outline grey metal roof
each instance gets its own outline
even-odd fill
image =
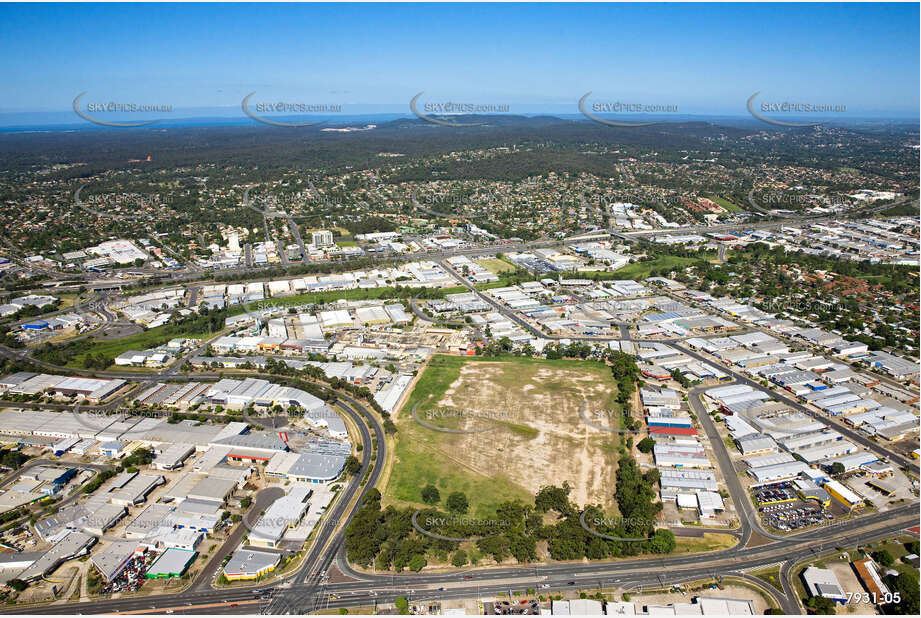
[[[338,477],[345,464],[345,455],[327,455],[315,453],[302,453],[287,472],[288,475],[320,480],[332,480]]]
[[[224,568],[224,573],[257,573],[273,566],[279,561],[280,554],[260,549],[256,549],[246,546],[239,549],[234,553]]]
[[[250,433],[230,436],[215,441],[214,444],[226,445],[235,447],[264,450],[281,451],[289,450],[287,445],[277,434],[263,433]]]
[[[16,386],[38,375],[39,374],[28,372],[19,372],[0,378],[0,385],[11,386]]]
[[[84,533],[76,532],[71,532],[54,545],[29,567],[23,570],[18,577],[27,581],[40,577],[52,571],[63,562],[82,553],[96,541],[95,537]]]
[[[111,544],[103,550],[92,555],[91,560],[108,581],[110,581],[117,576],[127,559],[134,553],[138,546],[137,542],[129,541],[118,541]]]
[[[170,547],[151,565],[147,572],[150,574],[159,574],[182,573],[186,567],[196,556],[198,552],[178,548]]]
[[[206,501],[210,500],[223,502],[226,496],[232,491],[236,484],[234,481],[210,477],[200,480],[189,492],[188,497]]]

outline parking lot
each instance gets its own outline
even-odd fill
[[[832,521],[836,518],[833,515],[814,502],[805,502],[797,500],[797,501],[779,504],[767,505],[759,508],[764,523],[775,529],[783,531],[791,531]]]
[[[523,600],[517,603],[511,603],[508,601],[484,602],[484,613],[487,615],[540,615],[539,603],[535,600]]]
[[[765,486],[759,488],[754,490],[754,495],[755,499],[759,505],[776,504],[796,500],[797,496],[796,492],[788,481]]]

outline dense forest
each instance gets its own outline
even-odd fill
[[[347,133],[322,131],[323,127],[275,128],[262,125],[213,126],[156,126],[142,129],[57,131],[6,133],[0,143],[0,169],[22,172],[56,164],[80,164],[48,173],[50,179],[80,178],[117,168],[169,169],[197,165],[204,161],[219,165],[239,165],[253,168],[252,183],[274,177],[280,170],[341,167],[364,168],[381,166],[380,152],[398,152],[408,157],[512,145],[534,149],[534,153],[506,161],[447,164],[439,176],[516,179],[539,173],[571,171],[607,172],[607,164],[584,146],[593,143],[599,152],[626,146],[656,154],[663,160],[681,160],[683,151],[707,148],[716,156],[715,163],[741,168],[762,165],[767,159],[779,164],[821,165],[829,169],[851,164],[886,177],[894,173],[887,163],[899,152],[890,147],[906,137],[903,129],[893,126],[882,132],[863,129],[836,129],[851,138],[851,147],[843,151],[821,134],[808,129],[773,129],[777,135],[787,135],[793,139],[751,140],[764,130],[761,124],[735,119],[665,123],[647,127],[602,127],[590,121],[544,117],[489,116],[481,126],[453,128],[437,127],[417,119],[402,119],[378,123],[374,130]],[[150,155],[150,162],[136,161]]]

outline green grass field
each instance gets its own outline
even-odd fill
[[[646,262],[637,262],[623,267],[613,273],[613,278],[620,279],[642,280],[649,277],[652,270],[659,272],[665,269],[671,270],[682,268],[702,262],[698,259],[673,256],[660,256],[654,260]]]
[[[911,203],[907,203],[896,206],[890,208],[881,213],[882,214],[888,216],[917,216],[921,214],[917,205]]]
[[[493,359],[438,355],[432,359],[396,419],[397,429],[393,468],[383,494],[386,503],[422,505],[421,488],[430,483],[437,486],[443,499],[452,491],[463,491],[469,500],[472,514],[485,517],[494,514],[497,504],[514,498],[532,504],[534,492],[542,485],[569,479],[574,486],[574,502],[580,489],[605,502],[613,493],[613,475],[616,470],[618,435],[589,429],[578,416],[578,406],[588,400],[594,408],[605,406],[613,408],[617,390],[608,367],[600,362],[519,358]],[[464,419],[426,416],[428,412],[441,405],[494,413],[502,418]],[[423,427],[409,413],[418,402],[417,415],[428,423],[448,428],[489,428],[485,432],[469,434],[446,433]],[[498,413],[509,409],[508,419]]]
[[[476,262],[490,271],[495,274],[500,274],[506,272],[514,272],[517,268],[507,261],[497,258],[481,258],[483,259],[476,260]]]
[[[725,209],[730,212],[741,212],[745,210],[734,203],[723,197],[711,196],[708,198],[715,202]]]
[[[864,550],[870,553],[877,551],[884,550],[888,551],[895,560],[895,563],[891,567],[898,571],[901,572],[913,571],[913,567],[901,561],[901,558],[909,553],[906,544],[915,539],[909,536],[899,536],[865,546]]]
[[[84,368],[84,358],[90,354],[112,358],[130,350],[142,350],[162,345],[175,338],[207,339],[214,334],[174,325],[168,324],[133,335],[110,341],[100,340],[93,338],[75,342],[69,346],[78,350],[74,357],[67,362],[66,366],[74,368]]]
[[[780,567],[777,566],[772,567],[756,571],[750,572],[750,574],[766,582],[781,592],[784,592],[780,579]]]

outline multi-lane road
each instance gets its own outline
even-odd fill
[[[522,251],[571,244],[581,239],[607,236],[629,242],[664,234],[678,234],[705,233],[749,229],[773,229],[786,226],[829,222],[863,216],[869,216],[899,205],[918,202],[913,198],[906,198],[892,203],[870,206],[836,216],[826,216],[790,217],[779,220],[711,225],[694,225],[677,228],[627,231],[616,229],[603,229],[581,233],[562,239],[512,243],[499,242],[460,250],[442,251],[427,251],[408,254],[381,254],[380,259],[392,262],[400,262],[420,260],[440,260],[453,255],[466,255],[470,257],[501,252]],[[277,269],[279,265],[252,266],[251,247],[247,244],[244,248],[244,262],[241,266],[213,271],[217,275],[250,275],[257,277],[269,270]],[[94,279],[89,274],[85,280],[56,284],[58,290],[69,290],[81,287],[92,289],[108,289],[134,283],[128,280]],[[196,267],[183,271],[173,271],[168,273],[152,270],[146,274],[157,275],[168,274],[170,281],[173,285],[204,278],[200,268]],[[73,278],[75,274],[39,268],[40,271],[58,278]],[[263,215],[268,213],[251,205],[249,194],[251,186],[244,193],[243,205]],[[272,213],[272,216],[286,217],[290,227],[293,222],[287,213]],[[296,261],[281,265],[286,268],[299,266],[303,263]],[[23,268],[38,268],[23,261]],[[331,210],[332,205],[324,201],[325,206]],[[310,184],[318,199],[322,198]],[[295,238],[301,246],[298,233]],[[294,224],[292,232],[298,228]]]

